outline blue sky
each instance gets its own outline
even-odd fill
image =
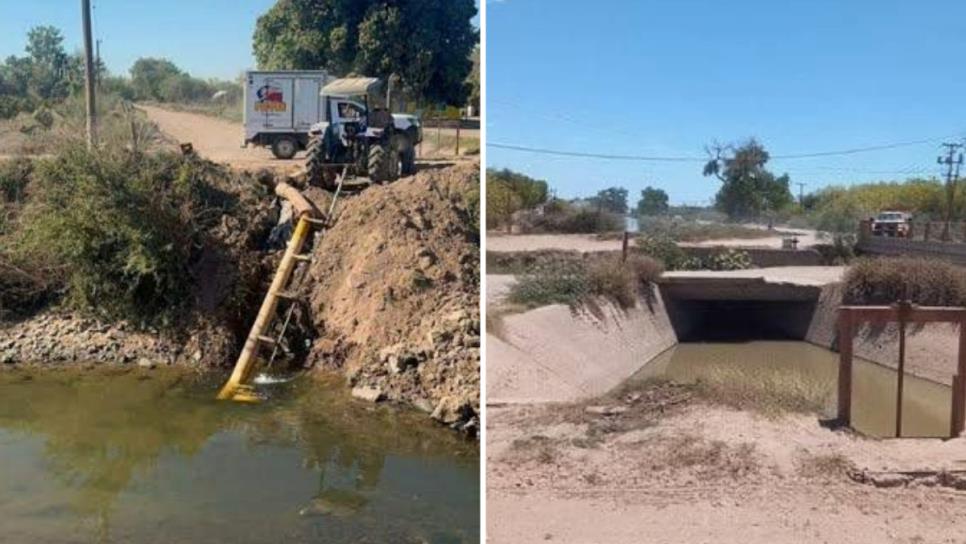
[[[93,0],[95,33],[102,41],[101,54],[111,72],[126,74],[136,59],[145,56],[166,57],[194,76],[230,79],[256,64],[252,55],[252,36],[257,18],[274,4],[276,0],[167,0],[163,1],[131,0]],[[33,26],[47,24],[60,28],[64,34],[66,47],[71,52],[81,50],[82,36],[80,2],[76,0],[0,0],[0,59],[13,54],[22,55],[28,29]]]
[[[703,157],[706,144],[758,138],[773,155],[826,151],[922,140],[926,143],[861,154],[793,160],[772,160],[769,168],[806,184],[806,192],[825,185],[939,174],[936,158],[941,140],[966,137],[966,75],[961,64],[966,48],[966,1],[834,0],[752,0],[602,1],[490,0],[487,4],[487,137],[489,142],[595,153]],[[614,184],[628,187],[633,205],[646,184],[666,189],[674,203],[706,203],[718,189],[717,180],[700,176],[702,164],[611,161],[538,155],[488,147],[487,162],[490,167],[509,167],[549,181],[563,197],[587,195]]]
[[[246,69],[255,65],[250,46],[256,18],[274,4],[274,0],[169,0],[163,1],[93,0],[95,33],[102,41],[101,54],[111,73],[126,73],[136,59],[144,56],[167,57],[190,73],[200,77],[233,78]],[[12,54],[22,55],[27,31],[31,26],[47,24],[61,28],[68,51],[79,51],[82,46],[82,35],[80,2],[75,0],[32,0],[28,2],[12,0],[0,0],[0,55],[4,58]]]

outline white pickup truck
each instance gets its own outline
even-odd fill
[[[276,158],[283,159],[292,159],[298,151],[306,149],[310,140],[310,129],[320,122],[338,123],[353,119],[367,117],[367,105],[348,96],[324,96],[323,89],[336,79],[324,70],[314,71],[246,71],[244,109],[245,145],[270,147]],[[411,146],[418,144],[423,137],[418,117],[406,114],[392,114],[395,130],[408,136]],[[345,115],[346,119],[334,118]]]

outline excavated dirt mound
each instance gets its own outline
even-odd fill
[[[475,433],[480,396],[479,237],[475,207],[470,203],[479,186],[479,164],[468,164],[424,172],[389,185],[373,187],[339,202],[335,226],[315,243],[313,262],[303,288],[309,292],[313,324],[318,336],[306,361],[319,369],[337,369],[345,373],[357,397],[373,400],[387,399],[412,404],[444,423]],[[321,210],[328,203],[316,201]]]

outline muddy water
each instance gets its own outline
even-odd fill
[[[741,394],[753,395],[757,391],[781,391],[819,410],[826,417],[834,416],[837,385],[838,353],[801,341],[750,341],[729,343],[682,343],[653,360],[638,374],[637,379],[660,375],[682,382],[701,380],[722,385]],[[867,435],[881,437],[894,437],[896,401],[896,371],[868,361],[855,359],[853,365],[853,392],[852,405],[853,427]],[[903,411],[903,436],[938,437],[948,436],[951,394],[950,387],[907,375],[904,382]]]
[[[479,459],[476,445],[430,423],[425,416],[352,401],[339,384],[296,382],[270,387],[271,400],[254,406],[212,401],[217,382],[161,372],[107,376],[49,372],[32,374],[0,371],[0,542],[62,543],[281,542],[477,542],[479,537]]]

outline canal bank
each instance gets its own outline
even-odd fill
[[[731,342],[770,339],[803,341],[830,350],[837,349],[837,309],[840,304],[843,267],[780,267],[726,272],[667,272],[654,291],[658,296],[640,300],[635,309],[622,310],[603,300],[599,305],[604,311],[596,313],[555,305],[500,316],[497,331],[487,331],[492,357],[488,366],[489,402],[496,404],[526,402],[573,401],[591,397],[616,386],[680,342],[726,340]],[[941,324],[910,328],[908,334],[907,373],[947,386],[955,369],[958,328]],[[897,331],[894,326],[876,327],[860,327],[855,339],[855,356],[888,368],[897,367]],[[503,295],[513,281],[512,276],[490,276],[489,307],[499,309]],[[540,387],[527,386],[536,379]]]

